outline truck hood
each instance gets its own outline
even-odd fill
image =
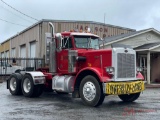
[[[102,49],[98,50],[90,49],[92,50],[88,49],[89,50],[85,49],[87,50],[78,50],[78,56],[86,57],[86,61],[81,64],[83,64],[82,67],[84,64],[84,68],[85,66],[94,67],[102,68],[102,69],[108,66],[111,66],[112,64],[112,49]]]

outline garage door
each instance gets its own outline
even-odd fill
[[[26,58],[26,46],[24,45],[23,44],[20,48],[20,57],[22,58]]]
[[[6,58],[9,58],[9,51],[6,51]]]
[[[12,48],[12,50],[11,57],[15,57],[15,48]]]
[[[33,60],[30,60],[30,66],[33,67],[35,66],[35,62],[34,59],[36,56],[36,42],[31,42],[30,45],[30,58]]]
[[[4,52],[2,52],[1,55],[2,58],[4,58]]]
[[[30,56],[31,58],[35,58],[36,56],[35,55],[36,51],[35,53],[36,49],[36,42],[31,42],[30,45]]]
[[[26,47],[27,46],[23,45],[21,46],[20,47],[20,57],[22,58],[26,58]],[[21,60],[21,65],[22,67],[26,67],[26,60]]]

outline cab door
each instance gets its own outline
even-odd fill
[[[57,52],[58,60],[58,72],[62,73],[63,74],[68,73],[68,62],[69,64],[68,53],[70,52],[68,52],[71,48],[72,50],[72,42],[70,37],[65,37],[62,41],[62,50]]]

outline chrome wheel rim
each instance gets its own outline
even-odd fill
[[[15,91],[17,86],[16,84],[16,80],[13,76],[10,80],[10,89],[13,91]]]
[[[25,80],[24,78],[23,87],[24,91],[27,93],[29,93],[31,89],[31,83],[29,79],[27,77]]]
[[[91,101],[95,98],[96,94],[96,89],[95,85],[91,82],[86,82],[83,87],[83,93],[84,97],[87,101]]]

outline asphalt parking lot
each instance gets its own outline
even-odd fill
[[[104,103],[100,106],[96,108],[83,105],[81,99],[75,99],[71,97],[71,94],[64,95],[60,95],[55,93],[43,93],[43,95],[38,98],[26,98],[23,96],[12,96],[6,88],[6,83],[4,82],[0,84],[0,120],[158,120],[160,117],[160,88],[147,88],[141,95],[138,100],[132,103],[125,103],[120,100],[117,96],[107,96],[104,101]]]

